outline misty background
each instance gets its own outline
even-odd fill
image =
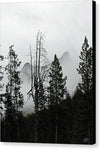
[[[26,74],[28,72],[28,68],[24,68],[26,64],[30,62],[29,51],[30,44],[33,52],[36,44],[36,35],[39,30],[44,33],[45,37],[44,47],[47,51],[47,56],[51,62],[53,60],[54,54],[57,54],[63,69],[63,73],[67,76],[67,89],[71,95],[72,95],[76,87],[78,82],[80,82],[80,78],[76,69],[78,67],[81,48],[85,36],[87,36],[88,40],[90,46],[92,46],[92,4],[91,6],[92,1],[78,0],[77,1],[73,0],[71,1],[67,0],[66,2],[41,2],[9,3],[5,3],[0,4],[0,34],[1,32],[0,39],[0,54],[6,56],[8,55],[9,46],[14,44],[14,49],[19,58],[22,62],[21,67],[21,73],[23,82],[22,89],[24,96],[26,102],[27,97],[25,93],[30,89],[30,82],[29,84],[30,78]],[[30,102],[29,107],[33,106]],[[22,77],[25,76],[25,78]],[[24,73],[25,70],[25,74]]]

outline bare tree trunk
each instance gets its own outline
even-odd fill
[[[35,81],[33,82],[37,82],[33,85],[35,85],[35,142],[38,142],[38,130],[37,132],[38,124],[38,63],[37,65],[38,61],[38,55],[37,57],[38,53],[38,47],[39,49],[38,44],[39,41],[38,40],[39,33],[37,34],[36,45],[36,66],[35,79],[34,78]]]
[[[57,143],[57,136],[58,130],[57,117],[57,103],[56,106],[56,118],[55,131],[55,143]]]
[[[41,47],[41,38],[40,36],[39,45],[39,50],[38,48],[39,52],[38,50],[39,54],[38,65],[38,72],[39,82],[40,84],[40,61],[41,57],[40,59]]]
[[[20,129],[19,125],[18,116],[17,117],[17,131],[18,141],[20,141]]]
[[[57,113],[56,115],[56,119],[55,132],[55,143],[57,143],[57,135],[58,131],[57,122]]]
[[[35,142],[38,142],[38,94],[37,87],[36,87],[35,100],[36,100],[35,107]]]
[[[31,67],[31,84],[32,96],[33,94],[33,75],[32,62],[32,57],[31,46],[30,47],[30,57],[31,61],[30,59]]]
[[[31,69],[31,90],[30,90],[33,101],[35,105],[35,130],[34,128],[35,136],[35,142],[39,141],[38,140],[37,125],[38,127],[38,71],[37,67],[38,59],[37,54],[38,56],[38,41],[37,43],[38,39],[38,35],[37,34],[36,48],[36,57],[35,70],[34,79],[33,76],[32,61],[32,57],[31,46],[30,49],[30,55]],[[35,89],[35,98],[34,95],[33,90]],[[34,82],[34,86],[33,84]]]
[[[33,75],[32,62],[32,55],[31,48],[30,46],[30,51],[31,67],[31,89],[28,93],[28,95],[31,91],[31,96],[32,96],[35,107],[35,132],[34,130],[35,134],[35,142],[38,142],[38,112],[39,108],[38,104],[39,106],[38,102],[39,104],[38,98],[39,100],[39,89],[41,78],[40,71],[41,65],[40,67],[41,58],[42,52],[41,54],[42,46],[42,42],[41,44],[42,40],[42,36],[43,37],[41,33],[39,32],[37,33],[36,42],[36,48],[35,53],[36,51],[35,55],[36,53],[35,58],[35,66],[34,70],[35,68],[34,72],[35,71]],[[34,74],[34,78],[33,76]]]
[[[9,138],[9,142],[11,142],[11,126],[9,121],[8,124],[8,132],[9,136],[8,134]]]
[[[9,141],[13,140],[12,139],[11,130],[11,122],[12,121],[8,120],[9,124],[8,122],[9,130]],[[10,92],[10,96],[12,102],[12,80],[10,75],[10,89],[9,88]],[[10,66],[10,73],[11,75],[11,69],[12,71],[11,65]],[[10,63],[11,63],[11,53],[10,55]],[[11,48],[12,48],[12,47],[11,46]]]
[[[55,131],[55,143],[57,143],[57,139],[58,129],[57,116],[57,107],[58,105],[57,96],[58,98],[57,93],[57,80],[56,82],[56,118]]]

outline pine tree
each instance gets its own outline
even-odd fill
[[[73,110],[72,108],[73,112],[72,111],[73,115],[73,124],[72,139],[72,143],[75,144],[82,143],[80,144],[84,143],[83,140],[86,136],[87,138],[87,123],[88,121],[86,120],[87,116],[87,110],[85,109],[86,107],[85,103],[85,99],[84,95],[80,89],[77,89],[74,94],[72,98],[73,104],[72,103]]]
[[[47,102],[46,97],[45,91],[42,80],[40,79],[39,85],[38,98],[38,106],[39,110],[42,110],[46,108],[46,100]]]
[[[93,130],[92,126],[93,122],[92,123],[93,119],[92,121],[93,115],[92,117],[93,113],[93,49],[90,47],[89,46],[87,38],[85,36],[84,42],[82,46],[82,49],[81,54],[79,58],[80,58],[79,68],[77,70],[80,75],[81,75],[82,81],[80,84],[79,82],[78,89],[81,90],[83,96],[82,99],[79,100],[79,112],[82,124],[81,126],[82,130],[84,128],[86,133],[85,124],[86,121],[86,124],[87,129],[86,138],[88,138],[88,143],[92,143],[92,132],[93,134],[92,128]]]
[[[2,117],[2,109],[3,111],[2,102],[2,96],[1,92],[3,88],[3,84],[1,84],[1,82],[3,78],[3,68],[1,64],[0,67],[0,114]],[[0,62],[4,60],[4,58],[1,54],[0,57]]]
[[[93,50],[90,46],[89,48],[88,40],[85,36],[84,42],[82,46],[82,49],[80,57],[79,55],[80,60],[81,60],[79,64],[79,68],[77,70],[79,74],[80,74],[82,78],[82,82],[78,84],[80,85],[78,86],[82,92],[87,94],[88,95],[90,94],[88,93],[92,90],[93,86]]]
[[[58,117],[58,104],[60,104],[60,103],[64,98],[64,97],[66,90],[65,86],[66,82],[66,77],[63,78],[63,76],[62,67],[61,67],[58,59],[56,55],[54,57],[54,61],[52,62],[49,74],[50,79],[49,84],[48,91],[49,95],[49,99],[48,102],[50,110],[51,110],[52,107],[55,108],[55,143],[59,142],[58,141],[58,121],[57,123]]]
[[[20,140],[20,136],[19,121],[19,116],[21,113],[21,109],[23,106],[23,96],[21,92],[21,86],[22,82],[20,76],[20,71],[18,69],[21,63],[22,62],[18,60],[17,55],[16,55],[14,50],[11,48],[14,46],[10,46],[9,51],[8,61],[9,60],[7,67],[6,65],[6,71],[8,78],[8,82],[6,86],[5,101],[4,100],[5,108],[5,112],[8,125],[9,135],[9,141],[15,140],[18,141]],[[13,128],[15,124],[15,128],[17,135],[15,134],[16,138],[15,136],[16,139],[14,139],[14,133]]]
[[[0,64],[0,81],[3,79],[3,75],[2,66]],[[3,61],[4,58],[1,54],[0,57],[0,61]],[[2,84],[0,83],[0,90],[2,90]]]
[[[71,143],[72,135],[73,122],[72,119],[73,121],[72,108],[72,100],[68,92],[66,92],[66,96],[64,100],[59,104],[58,109],[58,134],[59,132],[58,137],[58,142],[61,143],[69,143],[69,144]]]

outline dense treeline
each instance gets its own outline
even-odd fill
[[[38,112],[38,141],[36,142],[49,143],[55,143],[55,114],[55,108],[54,106],[50,109],[43,109],[43,110]],[[58,124],[58,134],[57,143],[71,143],[70,139],[71,137],[71,133],[70,133],[72,126],[71,128],[72,123],[70,119],[69,113],[70,114],[70,109],[68,113],[68,111],[67,106],[68,108],[70,102],[64,100],[58,107],[57,109],[58,119],[57,118]],[[20,135],[20,141],[23,142],[34,142],[35,140],[35,134],[34,130],[35,126],[35,114],[30,114],[26,116],[19,116]],[[9,141],[8,132],[7,126],[7,122],[4,120],[2,120],[2,141]],[[16,129],[16,124],[14,128],[14,124],[11,126],[13,127],[12,132],[12,141],[15,142],[19,141],[17,140]],[[69,132],[69,136],[68,134]]]
[[[43,48],[42,40],[44,36],[38,32],[36,45],[35,70],[33,74],[33,69],[31,66],[31,89],[27,94],[32,97],[34,106],[35,106],[35,111],[31,114],[24,116],[21,110],[24,103],[23,96],[21,92],[21,85],[22,83],[20,78],[20,74],[19,67],[21,63],[18,59],[17,56],[11,46],[9,50],[9,61],[6,67],[6,71],[8,76],[8,82],[6,86],[6,91],[4,94],[0,94],[0,101],[4,104],[5,112],[5,117],[1,121],[1,141],[11,142],[24,142],[57,143],[80,144],[94,144],[94,138],[93,134],[94,130],[93,123],[94,116],[93,111],[93,104],[94,100],[93,93],[94,89],[93,88],[93,48],[89,47],[87,38],[85,37],[84,41],[80,55],[80,61],[79,66],[77,70],[81,76],[82,82],[78,84],[77,88],[72,97],[68,94],[66,87],[66,79],[68,83],[68,77],[63,76],[62,68],[56,55],[55,55],[50,67],[48,71],[46,69],[42,75],[41,68],[41,58],[43,55],[46,59],[46,52]],[[44,88],[44,83],[46,76],[45,72],[48,72],[48,86]],[[31,63],[32,67],[32,54],[30,48]]]

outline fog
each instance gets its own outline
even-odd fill
[[[45,2],[13,3],[3,3],[0,5],[1,9],[0,17],[1,19],[1,36],[0,40],[1,46],[0,53],[6,55],[7,55],[9,46],[13,44],[14,44],[16,53],[18,54],[20,60],[22,60],[22,66],[27,62],[29,61],[29,45],[31,44],[33,51],[35,47],[36,35],[39,30],[45,34],[45,41],[44,45],[48,53],[49,60],[53,60],[54,53],[58,54],[58,58],[62,56],[63,52],[68,51],[73,59],[77,59],[79,55],[84,38],[86,35],[88,38],[90,46],[92,43],[92,4],[91,6],[92,1],[78,0],[77,1],[73,0],[71,1],[67,0],[66,2]]]
[[[76,69],[78,67],[79,61],[79,57],[81,49],[82,44],[84,40],[84,37],[87,36],[89,43],[90,46],[92,46],[92,4],[91,6],[92,1],[91,0],[87,1],[83,0],[78,0],[76,1],[74,0],[70,1],[68,0],[64,2],[32,2],[26,3],[28,2],[22,3],[2,3],[0,6],[1,9],[0,14],[1,21],[0,26],[0,46],[1,44],[0,50],[0,54],[7,56],[9,48],[9,46],[14,44],[14,49],[19,58],[22,62],[20,70],[21,69],[22,69],[25,63],[31,62],[30,61],[29,52],[29,48],[31,44],[32,50],[33,51],[34,51],[36,43],[36,36],[38,31],[40,30],[44,35],[44,46],[47,51],[47,56],[51,63],[52,59],[53,61],[54,54],[57,54],[63,69],[63,73],[67,76],[67,84],[66,82],[67,89],[71,95],[72,95],[75,90],[77,85],[80,81],[80,77],[77,72]],[[23,74],[23,78],[22,92],[26,93],[26,90],[30,89],[30,75]],[[26,94],[23,94],[26,102],[27,98]],[[33,108],[32,102],[28,105]]]

